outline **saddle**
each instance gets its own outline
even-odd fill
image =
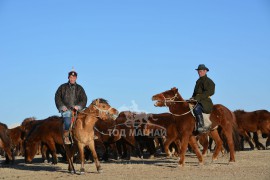
[[[203,117],[204,125],[204,127],[209,127],[213,124],[212,123],[210,119],[210,114],[202,113]],[[196,118],[194,113],[193,110],[195,105],[191,103],[189,103],[189,107],[194,118]]]

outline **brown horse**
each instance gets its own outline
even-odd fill
[[[36,154],[40,143],[44,145],[51,151],[53,158],[52,164],[57,164],[56,144],[63,146],[63,140],[62,136],[63,132],[62,133],[63,125],[63,118],[61,117],[56,116],[52,116],[48,118],[43,120],[37,120],[32,122],[34,123],[35,121],[35,126],[33,126],[31,130],[28,134],[25,140],[25,161],[26,163],[30,163]],[[44,161],[46,156],[44,153],[47,153],[43,151],[42,150],[42,156]]]
[[[247,134],[250,132],[257,133],[257,131],[261,131],[261,133],[267,135],[269,138],[270,136],[270,112],[269,112],[266,110],[260,110],[249,112],[247,112],[243,110],[238,110],[234,111],[236,118],[236,119],[241,136],[245,138],[245,140],[247,140],[253,150],[254,148],[254,146],[249,135]],[[256,145],[259,150],[260,148],[260,143],[255,141],[257,143]],[[266,144],[269,144],[269,142],[266,142]],[[265,149],[264,145],[262,148]]]
[[[174,115],[170,113],[164,113],[160,114],[151,114],[152,118],[149,118],[145,126],[145,130],[148,135],[152,129],[153,133],[159,136],[160,135],[165,134],[164,150],[166,154],[167,157],[171,157],[172,155],[169,150],[169,148],[170,144],[174,142],[178,147],[179,149],[180,145],[179,138],[179,133],[177,129],[176,123],[176,119]],[[197,139],[203,147],[202,154],[205,157],[208,149],[209,142],[208,141],[208,137],[209,133],[204,133],[197,136]],[[165,129],[166,133],[163,133]],[[162,132],[157,132],[159,130]]]
[[[18,127],[12,128],[7,130],[7,134],[10,138],[12,147],[15,154],[15,151],[20,151],[18,152],[17,153],[21,154],[23,150],[22,145],[23,141],[23,137],[24,133],[21,126],[16,126]]]
[[[93,158],[98,172],[101,172],[101,167],[97,155],[95,148],[94,137],[94,128],[95,124],[98,120],[98,117],[103,120],[107,120],[110,117],[115,117],[118,115],[118,111],[114,108],[112,108],[106,100],[100,98],[100,99],[93,100],[89,107],[85,109],[85,110],[78,113],[77,118],[73,126],[72,131],[72,135],[74,142],[75,147],[73,145],[71,156],[72,156],[76,146],[78,147],[80,156],[81,164],[81,166],[80,171],[82,175],[85,171],[84,166],[85,157],[84,156],[84,149],[87,145],[88,146],[92,153]],[[69,163],[69,167],[68,168],[70,172],[72,170],[75,171],[72,163]],[[67,153],[67,157],[71,158]]]
[[[203,161],[201,154],[198,149],[198,147],[195,136],[193,134],[194,129],[195,125],[195,119],[192,114],[188,102],[183,99],[179,93],[177,88],[171,88],[173,89],[154,95],[152,98],[153,101],[156,101],[155,106],[162,107],[167,106],[172,114],[175,116],[177,129],[179,133],[181,144],[181,150],[179,164],[183,166],[184,164],[184,159],[186,150],[189,143],[195,152],[201,164]],[[227,138],[228,145],[230,149],[230,157],[229,162],[235,162],[234,136],[235,138],[237,133],[235,118],[233,114],[229,109],[222,105],[214,105],[210,118],[212,122],[212,128],[214,128],[218,125],[222,127],[224,131],[224,133]],[[210,132],[217,145],[212,159],[215,160],[222,148],[222,142],[220,138],[216,129],[214,129]]]
[[[14,161],[14,155],[12,151],[12,143],[10,138],[7,134],[8,128],[6,124],[0,123],[0,148],[4,150],[6,154],[6,159],[5,163],[8,164],[11,160],[13,164]]]

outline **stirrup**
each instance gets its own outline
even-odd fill
[[[70,142],[69,137],[64,137],[64,144],[71,144],[71,140]]]
[[[210,131],[211,127],[200,127],[196,130],[200,133],[208,133],[206,132]]]

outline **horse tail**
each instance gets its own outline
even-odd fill
[[[0,132],[0,138],[3,142],[6,148],[7,147],[11,149],[11,141],[8,131],[7,130],[9,129],[5,129],[5,130]]]
[[[237,121],[236,123],[236,118],[235,114],[231,111],[230,111],[232,118],[232,129],[234,145],[236,151],[240,151],[241,149],[241,145],[240,134],[238,128]]]

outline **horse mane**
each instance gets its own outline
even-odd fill
[[[238,109],[233,112],[235,113],[245,113],[247,112],[241,109]]]
[[[102,98],[98,98],[96,99],[94,99],[91,104],[95,104],[95,103],[98,99],[101,104],[102,103],[108,104],[108,101]]]
[[[49,120],[54,119],[58,119],[62,118],[62,117],[54,115],[52,116],[51,116],[45,119]]]
[[[85,113],[89,113],[90,111],[90,106],[92,105],[96,105],[96,101],[99,100],[99,104],[100,103],[108,104],[108,101],[102,98],[96,98],[98,99],[94,99],[91,103],[84,111]],[[81,113],[81,114],[78,115],[82,116],[87,116],[85,114]]]
[[[27,123],[31,121],[33,121],[37,119],[34,117],[28,117],[30,118],[25,118],[21,124],[21,126],[23,126]]]
[[[2,126],[7,129],[8,129],[8,126],[5,124],[0,122],[0,126]]]

